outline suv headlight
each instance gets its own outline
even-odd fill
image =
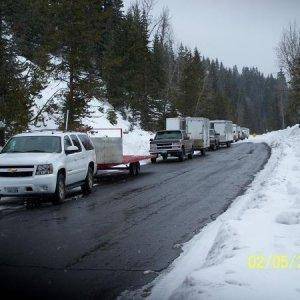
[[[35,175],[43,175],[52,174],[53,172],[53,165],[51,164],[44,164],[42,165],[38,165],[36,171]]]

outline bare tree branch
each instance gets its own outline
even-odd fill
[[[278,47],[276,48],[278,60],[279,60],[280,67],[284,69],[290,78],[291,78],[293,73],[296,60],[300,55],[300,29],[298,28],[296,23],[294,22],[294,23],[289,25],[289,27],[284,29],[282,35],[281,40],[279,43]]]

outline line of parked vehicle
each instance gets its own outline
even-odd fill
[[[216,150],[223,146],[230,147],[232,143],[249,137],[251,131],[247,128],[241,127],[228,120],[210,120],[206,118],[198,117],[178,117],[176,118],[166,118],[166,130],[156,132],[154,139],[150,139],[150,154],[152,155],[151,162],[156,163],[158,157],[162,157],[164,161],[169,157],[178,157],[178,161],[183,161],[185,157],[192,159],[195,151],[200,151],[203,156],[207,150]]]
[[[165,160],[171,156],[178,157],[179,161],[183,161],[187,157],[192,160],[195,151],[200,151],[203,156],[208,149],[214,150],[218,149],[223,145],[230,147],[231,143],[249,136],[249,129],[237,127],[231,121],[221,120],[210,121],[206,118],[188,117],[184,118],[166,118],[166,130],[156,132],[154,139],[150,140],[150,156],[123,155],[123,134],[122,129],[111,129],[103,128],[91,130],[87,133],[79,132],[65,132],[53,130],[47,130],[31,131],[16,135],[10,138],[0,153],[0,197],[21,197],[30,198],[34,197],[37,201],[49,199],[55,204],[61,203],[65,199],[67,191],[76,187],[81,187],[83,194],[89,194],[92,190],[94,179],[98,172],[103,170],[120,169],[129,171],[130,175],[135,176],[140,173],[140,160],[150,159],[153,164],[160,155]]]
[[[66,196],[67,191],[77,187],[81,187],[83,194],[89,194],[92,190],[95,176],[98,170],[109,170],[113,168],[129,170],[129,173],[133,176],[138,175],[140,170],[140,161],[151,157],[149,156],[135,156],[123,155],[123,139],[122,129],[95,129],[87,133],[79,132],[63,132],[55,130],[43,130],[27,132],[13,136],[6,144],[0,153],[0,197],[17,197],[30,198],[30,203],[35,203],[38,201],[48,199],[55,204],[63,202]],[[107,131],[114,132],[113,136],[108,136]]]

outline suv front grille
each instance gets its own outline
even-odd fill
[[[14,172],[16,173],[10,172],[0,172],[0,177],[29,177],[33,176],[33,171],[23,171],[21,172]]]
[[[34,166],[32,165],[18,165],[20,166],[13,165],[9,166],[5,165],[6,166],[2,165],[4,166],[0,166],[0,177],[4,177],[8,178],[13,177],[29,177],[33,176],[34,170]]]

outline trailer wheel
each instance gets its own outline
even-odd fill
[[[136,163],[130,163],[129,168],[130,177],[131,176],[137,176],[140,172],[140,163],[138,162],[134,162]]]
[[[138,161],[136,164],[136,176],[138,176],[140,172],[140,164]]]

